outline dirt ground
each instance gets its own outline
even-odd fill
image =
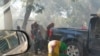
[[[30,53],[26,55],[23,56],[47,56],[47,53],[41,53],[37,55],[34,55],[34,53]]]
[[[34,52],[26,52],[26,53],[19,55],[15,55],[18,56],[47,56],[47,52],[41,52],[37,55],[34,55]]]

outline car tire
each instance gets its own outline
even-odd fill
[[[79,42],[73,41],[69,41],[71,42],[67,42],[67,47],[68,45],[66,52],[67,55],[70,56],[83,56],[83,47]]]

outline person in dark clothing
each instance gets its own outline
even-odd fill
[[[38,25],[36,21],[35,23],[31,25],[32,30],[31,31],[31,32],[34,37],[34,46],[35,54],[38,54],[38,49],[42,50],[42,38],[39,26],[39,23]]]
[[[36,34],[38,24],[36,23],[38,22],[33,22],[35,23],[31,24],[31,36],[33,40],[34,36],[35,34],[36,36],[35,32]]]

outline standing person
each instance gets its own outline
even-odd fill
[[[38,25],[36,21],[35,23],[31,25],[32,30],[31,31],[32,34],[34,38],[34,48],[36,56],[38,53],[38,49],[42,50],[42,44],[41,46],[42,38],[39,26],[39,23]]]
[[[54,23],[50,23],[47,27],[47,38],[49,41],[51,36],[52,30],[53,26],[54,28]]]
[[[67,46],[65,43],[57,40],[53,40],[49,42],[48,45],[48,56],[67,56],[66,52]]]

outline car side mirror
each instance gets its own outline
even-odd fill
[[[29,44],[28,36],[24,31],[16,30],[0,30],[0,56],[9,56],[16,55],[26,52],[28,50]]]

